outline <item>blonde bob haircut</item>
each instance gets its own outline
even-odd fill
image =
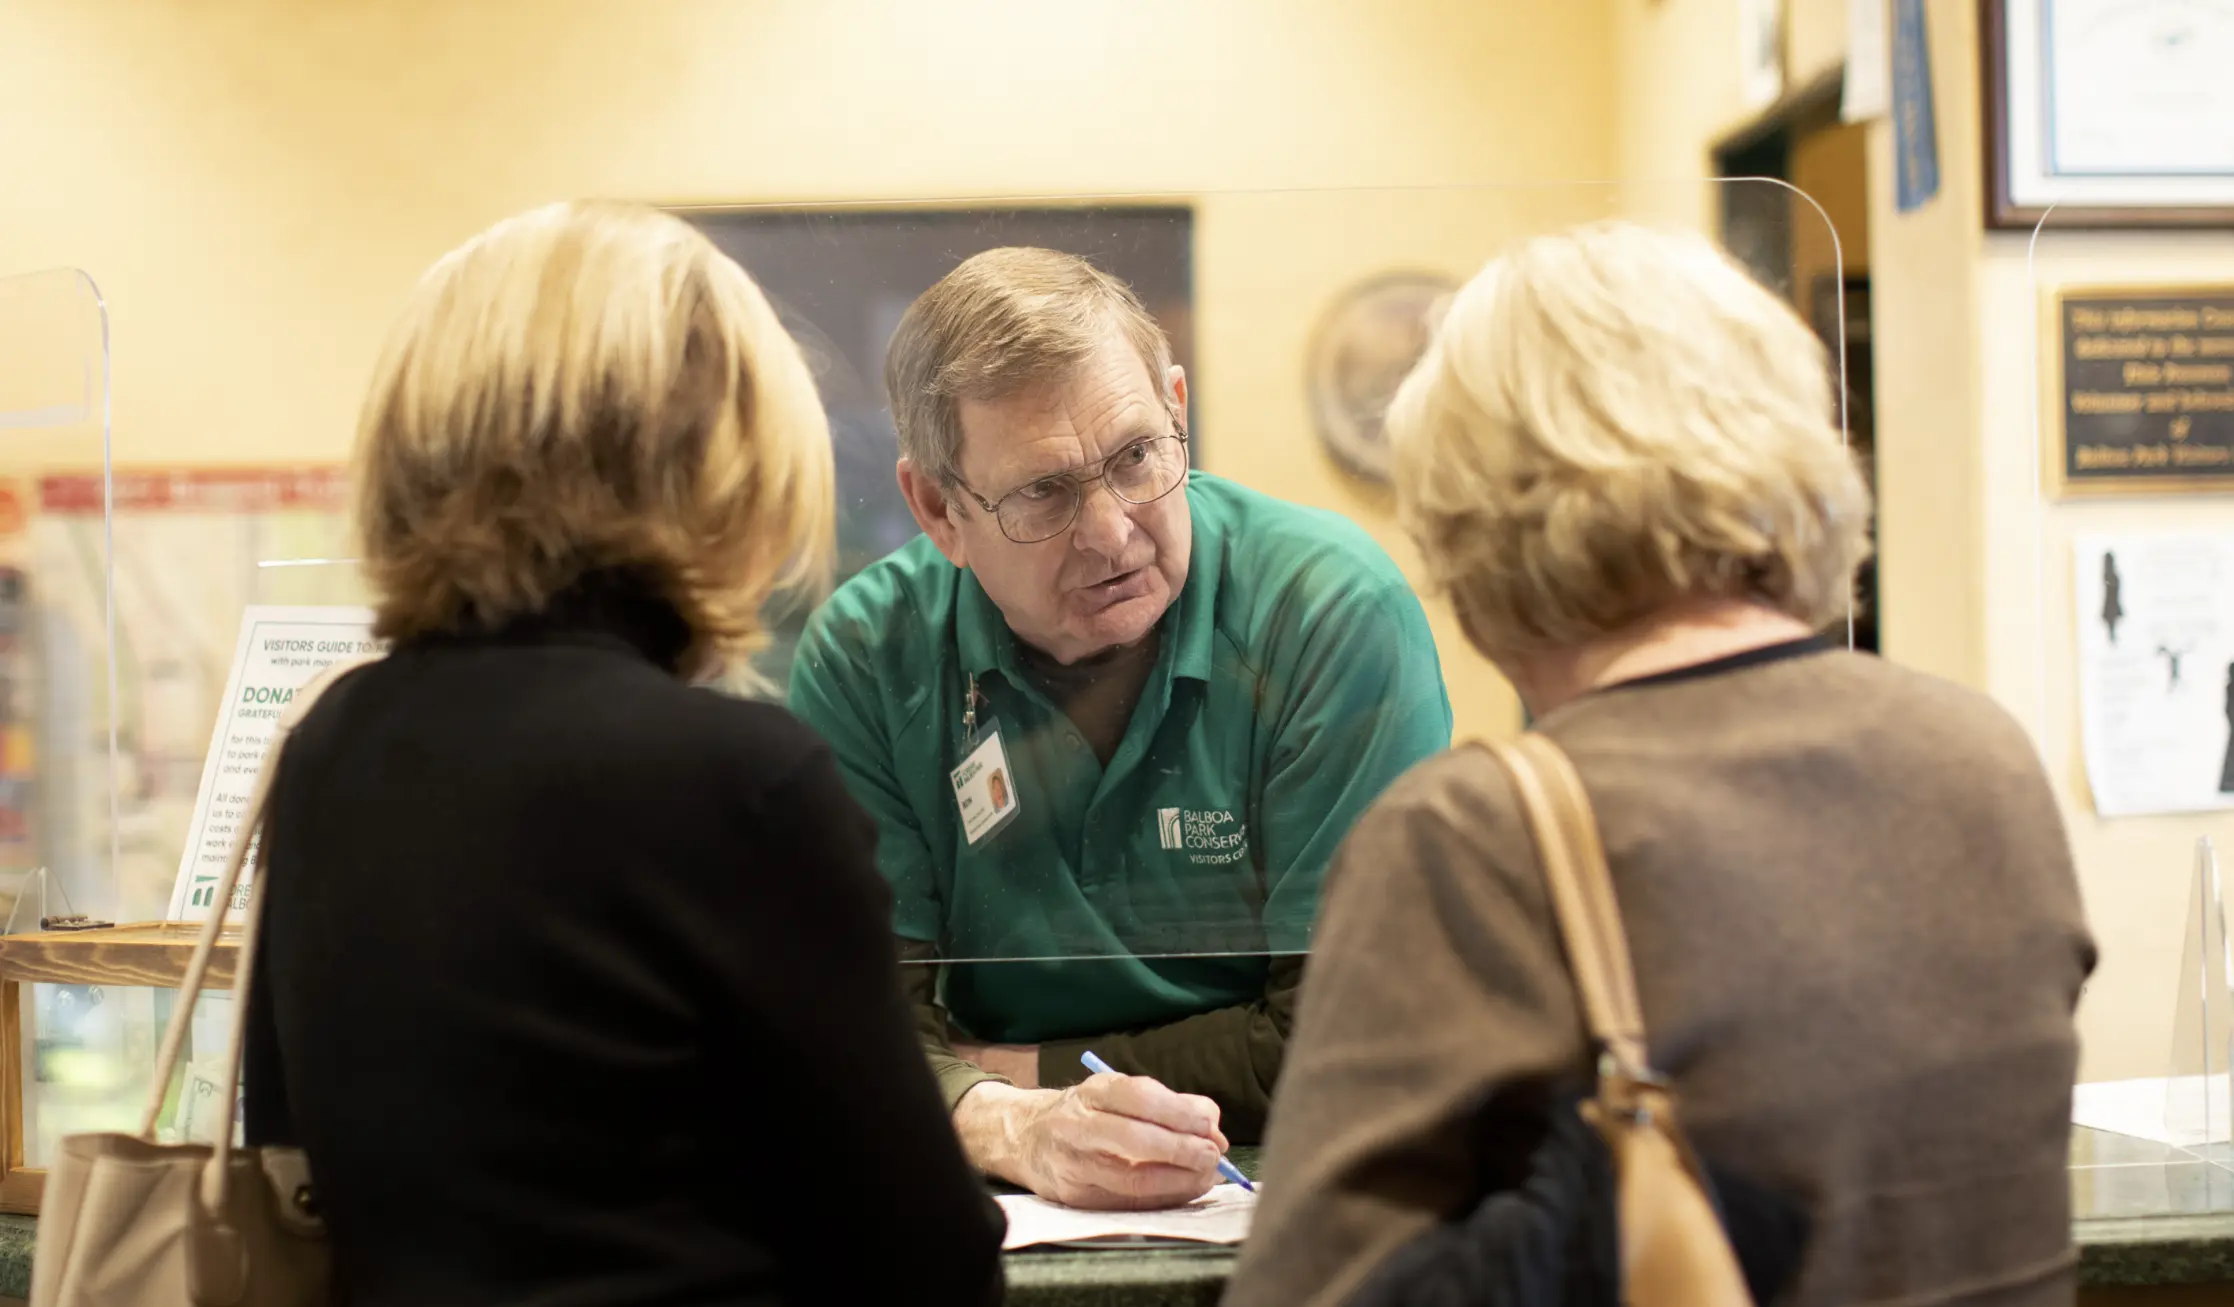
[[[1836,425],[1824,350],[1793,312],[1702,237],[1610,221],[1532,240],[1487,266],[1454,296],[1425,355],[1402,384],[1388,414],[1401,524],[1422,551],[1430,581],[1449,594],[1472,640],[1491,658],[1585,645],[1689,599],[1738,599],[1762,604],[1820,629],[1848,611],[1854,573],[1868,553],[1869,495]]]
[[[688,223],[645,206],[580,201],[542,207],[500,222],[437,262],[416,287],[379,361],[358,430],[358,509],[367,577],[376,597],[376,633],[390,639],[496,627],[541,610],[588,573],[617,569],[642,578],[679,611],[694,636],[684,666],[704,672],[762,646],[761,606],[776,590],[826,581],[833,547],[834,479],[828,424],[806,365],[762,293],[742,269]]]

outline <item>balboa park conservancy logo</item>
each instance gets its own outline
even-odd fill
[[[1219,864],[1235,862],[1246,856],[1246,831],[1231,810],[1159,808],[1156,815],[1159,843],[1165,850],[1184,851],[1195,864]]]

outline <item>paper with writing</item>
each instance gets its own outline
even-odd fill
[[[1070,1208],[1033,1195],[1005,1195],[998,1198],[1009,1220],[1003,1248],[1011,1250],[1035,1245],[1144,1237],[1176,1241],[1225,1245],[1242,1243],[1249,1231],[1257,1196],[1235,1184],[1220,1184],[1192,1203],[1167,1210],[1130,1212],[1092,1211]]]

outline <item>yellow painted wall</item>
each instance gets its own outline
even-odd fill
[[[1990,688],[1984,665],[1985,586],[1976,282],[1981,218],[1975,11],[1968,5],[1926,6],[1939,142],[1941,194],[1913,214],[1896,213],[1891,125],[1882,118],[1868,128],[1874,368],[1876,373],[1882,648],[1895,660],[1980,688]]]
[[[2225,496],[2054,503],[2038,497],[2039,295],[2057,283],[2234,279],[2234,238],[2223,234],[2112,234],[2049,230],[2034,253],[2028,234],[1982,231],[1979,53],[1975,5],[1926,5],[1939,136],[1941,195],[1911,215],[1895,212],[1891,129],[1883,119],[1867,126],[1869,257],[1873,304],[1886,655],[1991,693],[2033,730],[2057,790],[2103,960],[2080,1011],[2085,1080],[2154,1075],[2166,1071],[2195,839],[2209,834],[2234,865],[2234,814],[2103,821],[2091,811],[2080,754],[2071,540],[2082,531],[2234,526],[2234,505]],[[1616,41],[1626,72],[1618,135],[1625,167],[1642,158],[1694,159],[1742,117],[1736,83],[1735,0],[1616,0]],[[1651,67],[1660,49],[1690,54],[1693,77]],[[1808,61],[1818,63],[1827,14],[1808,15]]]
[[[1887,437],[1899,440],[1897,461],[1887,470],[1887,627],[1891,656],[1987,689],[2033,731],[2057,791],[2103,960],[2081,1009],[2085,1080],[2163,1074],[2171,1045],[2187,891],[2197,835],[2234,850],[2234,814],[2104,820],[2092,811],[2080,751],[2072,541],[2081,532],[2234,525],[2234,506],[2224,496],[2051,503],[2040,496],[2041,292],[2059,283],[2234,279],[2234,238],[2217,234],[2111,234],[2050,227],[2035,246],[2028,232],[1983,232],[1978,40],[1973,6],[1928,6],[1944,193],[1916,215],[1892,214],[1892,142],[1882,123],[1872,130],[1872,184],[1879,245],[1874,267],[1882,459]]]
[[[2234,531],[2234,501],[2225,495],[2051,502],[2035,496],[2042,444],[2034,419],[2041,404],[2039,330],[2043,292],[2058,285],[2212,281],[2234,286],[2234,236],[2224,232],[2140,235],[2071,232],[2050,226],[2034,246],[2026,233],[1995,235],[1985,242],[1978,280],[1986,561],[1984,629],[1990,688],[2039,732],[2080,867],[2088,910],[2105,955],[2084,1008],[2088,1079],[2163,1074],[2174,1035],[2173,1018],[2195,841],[2208,835],[2220,850],[2222,874],[2234,876],[2234,812],[2105,820],[2094,814],[2082,765],[2077,691],[2074,538],[2081,533],[2199,528]],[[2213,684],[2223,668],[2200,671]]]
[[[544,200],[596,193],[681,203],[1405,185],[1614,175],[1609,0],[1405,0],[1367,5],[1343,0],[941,0],[321,0],[139,0],[127,5],[21,0],[0,16],[0,272],[74,263],[99,277],[114,314],[117,453],[133,463],[340,458],[377,342],[410,282],[433,257],[498,216]],[[1566,213],[1566,204],[1416,194],[1384,200],[1201,201],[1198,258],[1203,403],[1220,415],[1209,466],[1269,490],[1351,513],[1389,540],[1386,504],[1340,477],[1320,454],[1303,405],[1300,339],[1345,278],[1400,260],[1468,274],[1536,208]],[[1461,645],[1437,611],[1462,731],[1502,729],[1516,719],[1509,693]]]
[[[1740,83],[1739,0],[1614,0],[1614,53],[1619,71],[1617,157],[1622,178],[1634,182],[1635,206],[1640,216],[1713,230],[1715,212],[1711,192],[1666,186],[1666,181],[1712,177],[1711,144],[1746,118]]]
[[[1787,82],[1793,86],[1805,85],[1818,77],[1839,71],[1846,58],[1848,11],[1846,0],[1785,0],[1785,38],[1784,51]]]

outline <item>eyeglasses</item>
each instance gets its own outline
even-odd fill
[[[1101,479],[1119,500],[1139,506],[1160,499],[1183,483],[1188,467],[1185,432],[1133,441],[1101,460],[1097,470],[1058,473],[1036,479],[991,502],[957,479],[957,484],[995,518],[1005,536],[1018,544],[1031,544],[1053,538],[1069,528],[1080,512],[1089,484]]]

